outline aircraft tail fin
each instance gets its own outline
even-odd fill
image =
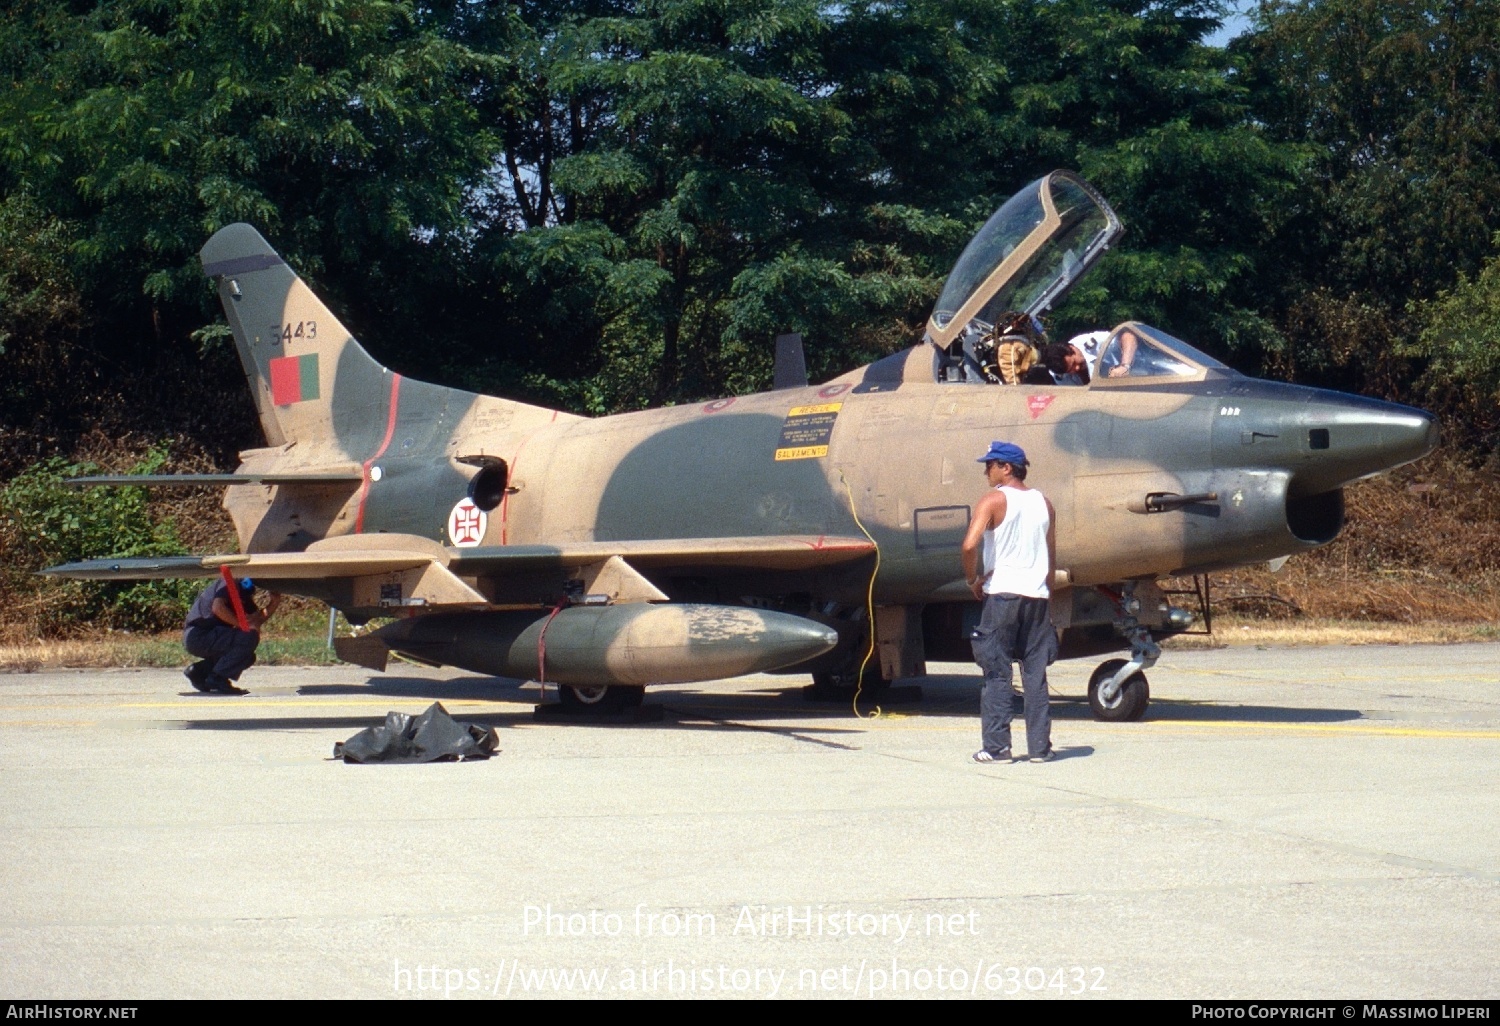
[[[275,447],[293,441],[314,442],[331,438],[336,420],[357,417],[380,405],[382,392],[388,390],[391,373],[377,363],[312,291],[252,226],[232,223],[212,235],[199,254],[206,274],[217,280],[219,293],[268,443]]]

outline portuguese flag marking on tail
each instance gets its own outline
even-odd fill
[[[319,398],[318,353],[272,359],[269,365],[273,403],[279,407]]]

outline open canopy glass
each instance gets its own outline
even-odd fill
[[[928,322],[927,333],[931,340],[944,350],[971,329],[978,334],[990,331],[1000,315],[1011,310],[1036,316],[1058,301],[1086,270],[1122,232],[1120,221],[1104,200],[1085,181],[1066,171],[1054,171],[1019,191],[992,216],[970,242],[955,265]]]

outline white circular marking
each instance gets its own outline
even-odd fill
[[[382,468],[378,466],[373,466],[370,471],[370,480],[373,482],[378,482],[383,476],[383,472]]]
[[[475,547],[481,544],[486,533],[488,518],[486,512],[478,508],[469,497],[465,497],[456,504],[450,513],[447,523],[448,536],[455,547]]]

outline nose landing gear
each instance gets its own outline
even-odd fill
[[[1126,722],[1139,720],[1144,714],[1149,703],[1149,684],[1146,675],[1139,671],[1128,673],[1117,683],[1116,678],[1131,664],[1123,659],[1111,659],[1100,664],[1091,676],[1088,688],[1088,701],[1091,712],[1096,719],[1108,722]]]
[[[1120,603],[1122,615],[1115,623],[1115,629],[1131,643],[1131,660],[1113,659],[1101,663],[1091,676],[1088,688],[1088,700],[1091,712],[1096,719],[1109,722],[1137,721],[1143,717],[1149,704],[1149,682],[1143,671],[1155,665],[1162,651],[1146,628],[1133,615],[1141,607],[1128,588]]]

